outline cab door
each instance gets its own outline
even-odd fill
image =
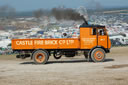
[[[97,29],[98,33],[98,46],[103,46],[104,48],[108,48],[108,38],[105,28],[99,28]]]

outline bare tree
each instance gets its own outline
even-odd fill
[[[14,18],[16,14],[16,12],[15,8],[12,7],[8,5],[3,5],[5,6],[0,6],[0,16],[8,18]]]
[[[40,9],[33,12],[33,13],[35,17],[39,19],[39,18],[43,16],[44,13],[42,9]]]
[[[16,14],[16,12],[15,8],[9,8],[8,13],[8,18],[12,18],[10,19],[15,18]]]

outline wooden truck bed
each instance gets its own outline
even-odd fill
[[[34,49],[75,49],[80,48],[80,43],[78,38],[73,39],[75,38],[62,38],[60,39],[13,39],[12,42],[12,49],[15,50],[19,50]]]

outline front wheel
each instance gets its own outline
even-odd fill
[[[37,64],[46,64],[48,60],[49,56],[47,51],[42,50],[38,50],[34,52],[33,55],[34,62]]]
[[[91,53],[91,60],[94,62],[103,62],[105,59],[105,51],[104,50],[100,48],[98,48],[94,49]]]

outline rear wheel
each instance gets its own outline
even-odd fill
[[[94,49],[91,53],[91,60],[94,62],[103,62],[105,59],[105,51],[104,50],[100,48],[98,48]]]
[[[85,51],[84,52],[85,59],[88,59],[88,53],[89,52]]]
[[[33,55],[34,62],[37,64],[46,64],[48,60],[49,56],[47,51],[42,50],[38,50],[34,52]]]
[[[62,55],[61,51],[54,51],[53,55],[55,59],[59,59],[63,56]]]

